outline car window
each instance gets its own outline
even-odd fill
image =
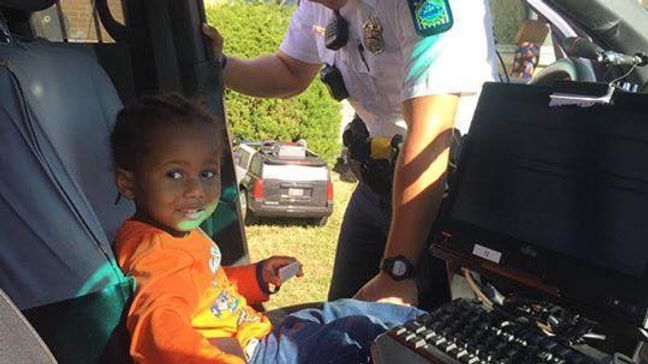
[[[239,150],[241,151],[240,160],[238,164],[240,166],[244,168],[246,168],[250,159],[251,154],[248,152],[244,150]]]
[[[266,165],[263,171],[262,179],[274,179],[294,181],[327,181],[329,176],[327,166],[315,166],[293,165]]]
[[[53,5],[48,8],[33,13],[30,20],[34,31],[38,36],[53,41],[63,41],[93,43],[114,43],[115,41],[106,30],[99,18],[99,14],[94,5],[95,1],[79,0],[66,0],[64,1],[58,1]],[[121,25],[125,25],[125,14],[120,0],[107,0],[105,3],[114,21]]]
[[[239,149],[235,149],[233,152],[233,156],[234,164],[240,166],[241,154],[241,150]]]
[[[499,68],[500,73],[506,80],[505,74],[515,78],[529,78],[531,74],[540,70],[554,62],[556,58],[552,42],[551,29],[543,25],[543,21],[529,6],[522,1],[516,0],[492,0],[490,4],[493,17],[494,33],[498,51],[501,57]]]
[[[261,174],[261,168],[262,162],[261,164],[261,159],[258,155],[254,155],[250,164],[250,166],[249,171],[254,174],[258,176],[262,175]]]

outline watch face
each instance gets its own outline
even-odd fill
[[[395,276],[404,276],[407,271],[407,267],[405,263],[397,259],[394,263],[393,267],[392,272]]]

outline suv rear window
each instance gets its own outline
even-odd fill
[[[244,150],[240,149],[238,149],[238,151],[240,154],[239,160],[237,164],[242,167],[244,168],[247,167],[248,162],[250,158],[250,153]]]
[[[252,157],[252,161],[250,162],[250,166],[248,170],[252,173],[256,175],[260,175],[261,165],[261,158],[256,154]]]
[[[306,149],[300,146],[286,145],[282,145],[277,152],[277,156],[281,158],[306,158]]]
[[[328,181],[328,170],[326,166],[315,166],[293,165],[282,165],[264,164],[262,179],[272,179],[298,181]]]

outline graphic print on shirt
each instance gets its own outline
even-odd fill
[[[221,263],[222,257],[221,253],[218,247],[214,244],[212,244],[211,249],[211,258],[209,261],[209,265],[211,272],[215,275],[219,268]]]
[[[260,322],[262,320],[261,319],[259,315],[254,313],[255,312],[250,312],[248,307],[245,307],[240,311],[237,323],[239,326],[244,323]]]
[[[217,318],[222,318],[225,313],[229,313],[234,314],[239,307],[239,299],[235,296],[231,295],[228,291],[221,291],[210,308],[210,310]]]

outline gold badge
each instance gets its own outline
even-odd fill
[[[363,27],[364,43],[366,48],[374,54],[378,54],[384,51],[384,41],[382,36],[383,30],[381,25],[376,17],[371,17],[364,23]]]
[[[312,29],[314,33],[318,34],[319,35],[324,36],[325,34],[325,28],[321,26],[317,25],[313,25]]]

